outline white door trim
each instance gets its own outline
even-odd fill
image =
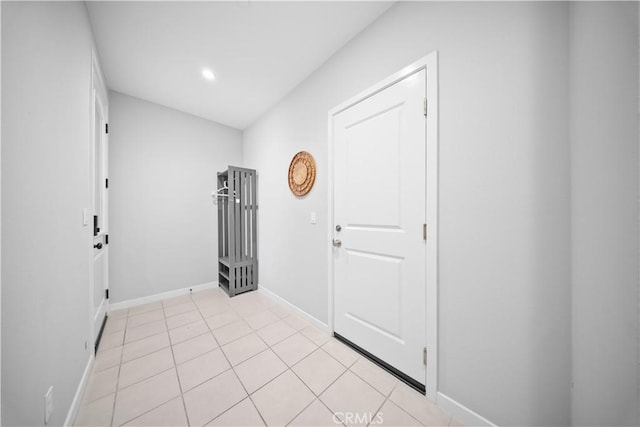
[[[433,402],[437,401],[438,384],[437,380],[438,350],[438,232],[438,52],[435,51],[417,61],[330,110],[328,116],[328,206],[327,255],[329,269],[328,280],[328,324],[330,331],[334,332],[334,260],[331,240],[334,235],[334,168],[332,159],[334,155],[332,118],[338,113],[387,88],[410,75],[423,69],[427,71],[426,89],[428,100],[428,112],[426,118],[426,214],[428,230],[426,257],[426,340],[428,352],[428,361],[425,380],[426,396]]]
[[[104,122],[108,123],[108,97],[107,90],[96,50],[92,48],[91,56],[90,103],[90,132],[89,169],[90,173],[89,186],[89,196],[90,194],[89,206],[93,206],[94,201],[95,183],[95,161],[94,157],[95,137],[95,111],[96,101],[100,99],[103,109]],[[92,248],[94,239],[93,232],[90,232],[91,238],[91,245],[87,245],[91,259],[92,272],[89,285],[91,290],[89,294],[90,298],[90,315],[89,326],[90,330],[89,337],[89,346],[93,347],[97,337],[94,331],[95,316],[94,305],[94,276],[93,272],[94,262],[94,253]],[[109,312],[109,304],[107,299],[102,304],[106,304],[105,313]],[[106,280],[108,285],[108,268],[106,273]],[[108,206],[104,206],[104,210],[108,211]],[[93,209],[89,208],[89,211],[93,213]],[[108,266],[108,254],[106,264]],[[93,227],[90,222],[89,227]]]
[[[1,235],[1,224],[0,226],[0,320],[1,318],[1,269],[2,271],[1,262],[1,240],[2,242]],[[1,398],[2,394],[1,389],[1,380],[0,383],[0,425],[2,418],[1,413],[2,403]],[[0,47],[1,45],[1,21],[2,23],[1,14],[1,6],[0,9]],[[0,333],[0,374],[1,372],[1,342],[2,342]],[[2,152],[1,133],[1,124],[0,127],[0,153]],[[0,125],[2,121],[1,118],[2,115],[1,112],[1,106],[0,109]],[[1,192],[0,195],[0,213],[1,211],[1,207],[2,203],[1,202]],[[0,71],[1,69],[1,62],[2,62],[0,57]],[[1,153],[0,155],[0,166],[1,164]],[[1,166],[0,168],[0,178],[1,176]],[[0,225],[1,223],[1,213],[0,215]],[[1,321],[0,323],[0,332],[1,330]],[[0,82],[1,80],[1,72],[0,74]],[[1,179],[0,181],[0,189],[1,187]],[[0,98],[1,100],[1,93]]]

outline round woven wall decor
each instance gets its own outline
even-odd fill
[[[290,164],[288,174],[288,180],[289,186],[293,194],[297,196],[304,196],[310,191],[314,184],[316,175],[316,168],[314,159],[312,155],[305,151],[301,151],[294,156]]]

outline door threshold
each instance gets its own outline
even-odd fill
[[[426,389],[424,385],[375,356],[352,342],[344,337],[335,332],[332,335],[337,339],[379,366],[412,388],[424,395],[426,394]]]
[[[99,333],[95,342],[94,350],[94,354],[97,354],[98,349],[105,326],[107,321],[108,315],[105,313]]]

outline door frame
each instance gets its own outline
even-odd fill
[[[426,343],[428,351],[428,360],[425,379],[426,397],[433,402],[437,402],[438,380],[438,219],[438,62],[438,51],[434,51],[372,86],[328,111],[328,226],[327,253],[329,270],[328,279],[328,325],[330,332],[334,333],[334,265],[333,248],[331,241],[334,236],[334,168],[333,117],[348,108],[376,94],[409,76],[424,69],[426,73],[426,89],[428,101],[428,109],[425,123],[426,129],[426,177],[426,209],[425,214],[428,231],[426,246],[426,299],[425,303],[426,317]]]
[[[94,242],[92,217],[95,213],[93,209],[95,197],[96,180],[95,173],[95,111],[97,99],[101,100],[103,117],[106,124],[109,120],[108,115],[108,94],[97,53],[92,47],[91,59],[90,100],[89,113],[90,111],[89,166],[89,213],[89,224],[91,239],[91,245],[89,250],[91,267],[89,300],[90,314],[89,320],[90,334],[89,334],[91,348],[95,345],[97,337],[94,330],[94,318],[95,314],[94,307],[94,251],[92,247]],[[109,254],[105,248],[105,262],[106,266],[105,277],[105,289],[109,289]],[[108,232],[108,196],[103,207],[104,216],[103,220],[107,227],[103,227],[106,235]],[[108,136],[105,136],[104,153],[102,160],[103,164],[108,165]],[[105,317],[109,312],[109,300],[105,299]],[[105,167],[105,176],[108,176],[108,172]]]

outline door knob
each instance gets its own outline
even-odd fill
[[[98,244],[94,245],[94,248],[96,248],[100,250],[101,248],[102,250],[103,244],[101,243],[96,243]]]
[[[342,243],[341,240],[337,239],[333,239],[333,246],[336,247],[341,247]]]

